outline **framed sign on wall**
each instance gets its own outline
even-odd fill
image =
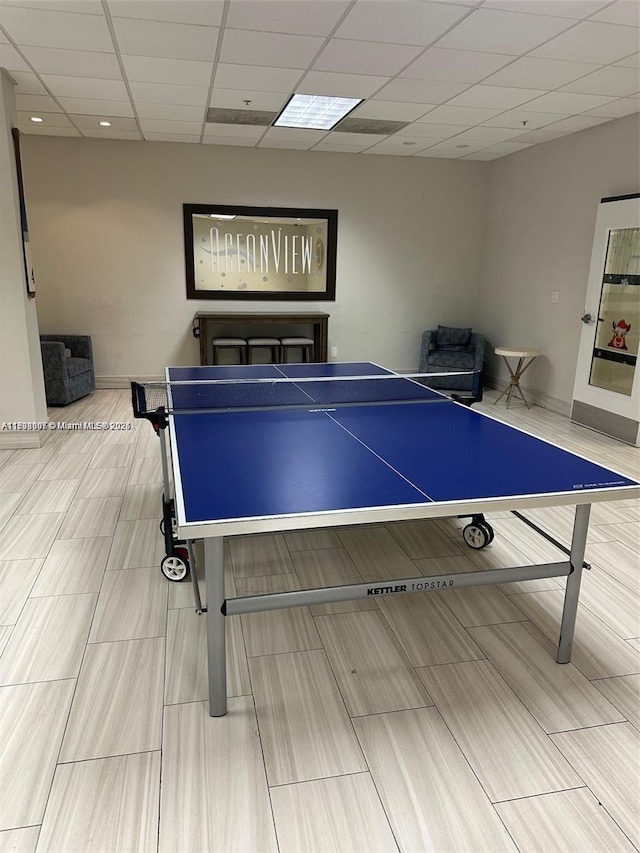
[[[256,207],[219,205],[183,204],[187,295],[189,299],[292,300],[335,301],[337,230],[338,210]]]

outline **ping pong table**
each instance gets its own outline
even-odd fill
[[[154,399],[153,383],[133,384],[134,414],[153,421],[161,438],[166,504],[170,501],[175,513],[174,535],[185,541],[193,563],[193,540],[204,539],[206,605],[202,607],[194,570],[192,574],[197,612],[206,612],[210,715],[226,714],[225,616],[384,595],[397,595],[563,576],[567,577],[556,662],[570,662],[591,503],[640,496],[640,483],[492,418],[426,387],[422,382],[368,362],[237,366],[168,367],[161,395]],[[225,536],[455,516],[483,517],[484,512],[573,504],[576,508],[572,539],[563,562],[339,586],[226,599],[222,548]],[[164,434],[169,433],[173,490]]]

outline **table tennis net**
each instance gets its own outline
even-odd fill
[[[443,394],[428,387],[428,382],[439,374],[414,374],[408,375],[383,374],[370,376],[284,378],[272,379],[229,379],[196,381],[132,382],[132,396],[134,415],[144,417],[162,410],[168,414],[179,412],[245,410],[269,408],[307,408],[378,403],[441,401],[448,399]]]

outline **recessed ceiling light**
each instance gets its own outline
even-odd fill
[[[32,116],[31,119],[32,122],[38,123],[42,123],[44,120],[43,118],[35,116]]]
[[[361,103],[363,99],[298,94],[294,94],[289,100],[274,122],[274,126],[330,130],[343,118]]]
[[[111,126],[111,122],[107,121],[100,121],[99,124],[100,126],[105,127],[109,127]]]

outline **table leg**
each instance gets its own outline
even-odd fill
[[[516,366],[513,370],[505,356],[502,356],[510,376],[510,383],[494,402],[494,406],[505,394],[507,395],[506,408],[509,408],[513,396],[514,390],[517,391],[527,408],[531,407],[525,397],[520,385],[520,379],[528,367],[533,363],[535,356],[531,358],[528,363],[524,364],[526,357],[520,357]]]
[[[564,604],[557,655],[557,663],[570,663],[571,656],[583,566],[591,506],[588,504],[576,506],[570,560],[572,571],[568,577],[566,583]]]
[[[225,600],[223,550],[223,537],[210,537],[204,539],[207,619],[207,645],[210,716],[224,716],[227,711],[226,661],[225,640],[225,619],[223,608]]]

